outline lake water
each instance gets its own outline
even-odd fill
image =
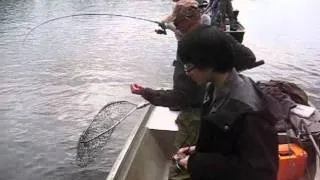
[[[154,33],[156,24],[140,20],[110,16],[81,16],[62,19],[45,24],[32,32],[28,37],[24,36],[32,28],[48,19],[80,13],[112,13],[140,17],[157,21],[171,11],[172,2],[168,0],[110,0],[106,1],[100,0],[75,1],[67,0],[32,0],[27,1],[9,0],[0,0],[0,164],[0,180],[25,179],[104,179],[107,175],[130,131],[135,124],[134,120],[129,120],[119,126],[104,149],[102,154],[97,157],[96,161],[83,168],[78,167],[75,162],[76,147],[79,136],[102,106],[111,101],[126,100],[137,103],[143,101],[140,97],[130,94],[129,85],[134,82],[153,88],[171,88],[173,68],[171,63],[175,57],[176,41],[171,31],[165,36]],[[319,0],[283,0],[279,1],[259,0],[233,0],[234,7],[240,10],[239,19],[246,28],[244,44],[252,49],[259,59],[264,59],[266,64],[245,73],[257,80],[267,80],[271,79],[286,80],[296,83],[307,91],[313,104],[320,109],[320,22],[317,18],[320,14],[317,9],[320,5]]]

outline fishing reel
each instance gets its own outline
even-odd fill
[[[167,34],[166,29],[167,29],[164,23],[165,22],[158,22],[157,24],[159,25],[161,29],[155,29],[155,32],[158,34],[162,34],[166,35]]]

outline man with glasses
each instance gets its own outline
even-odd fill
[[[174,158],[180,166],[188,170],[192,180],[213,180],[217,179],[230,180],[277,180],[278,158],[278,144],[275,124],[277,120],[271,111],[269,105],[272,101],[264,95],[251,79],[238,73],[234,68],[235,57],[233,48],[224,32],[212,26],[200,26],[184,36],[178,46],[178,53],[184,65],[185,71],[188,76],[199,85],[207,85],[205,96],[201,108],[201,122],[199,135],[196,146],[189,146],[180,148],[174,156]]]

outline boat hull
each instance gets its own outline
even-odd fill
[[[139,122],[130,135],[123,149],[118,157],[109,174],[106,180],[161,180],[168,179],[169,172],[169,168],[171,164],[171,154],[176,151],[173,145],[175,135],[178,129],[174,122],[177,116],[177,112],[170,112],[167,108],[151,106],[146,113],[144,118]],[[162,121],[166,121],[166,123],[160,122]],[[163,117],[160,119],[156,117]]]

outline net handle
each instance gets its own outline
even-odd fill
[[[145,107],[149,105],[151,103],[147,102],[143,102],[135,105],[136,105],[134,108],[129,111],[126,115],[121,118],[109,128],[105,131],[94,137],[90,139],[85,141],[81,140],[80,139],[80,143],[87,143],[107,133],[111,131],[124,120],[133,113],[137,110]],[[126,101],[114,101],[116,102],[109,103],[104,106],[98,113],[98,114],[103,110],[109,106],[114,104],[126,102],[127,103],[133,104],[135,103],[133,103]],[[87,129],[85,130],[81,136],[86,134],[86,133],[93,122],[95,118],[91,121],[91,122]]]

